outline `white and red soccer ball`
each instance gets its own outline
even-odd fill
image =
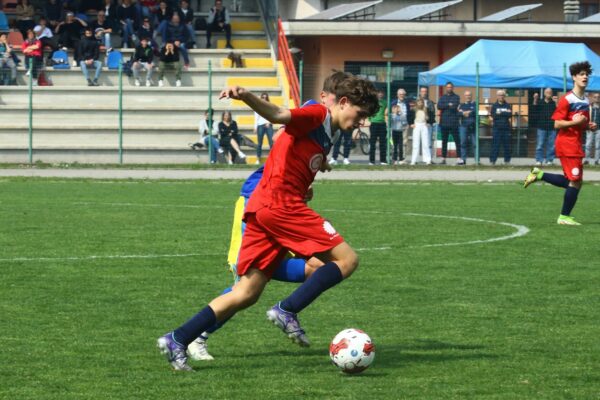
[[[332,362],[345,373],[352,374],[360,373],[369,367],[375,359],[375,347],[370,338],[365,332],[357,329],[350,328],[340,332],[335,336],[330,345],[329,351]]]

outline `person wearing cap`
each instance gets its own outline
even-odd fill
[[[102,63],[99,59],[99,43],[93,35],[91,27],[85,27],[84,36],[79,45],[78,53],[79,55],[79,64],[89,86],[99,86],[98,81],[102,68]],[[93,80],[90,79],[88,69],[92,67],[95,68],[95,75]]]
[[[145,83],[146,87],[150,87],[152,83],[151,81],[153,70],[153,51],[149,44],[149,38],[142,36],[139,44],[136,48],[133,57],[132,62],[133,60],[132,68],[133,74],[135,81],[135,86],[140,86],[140,82],[139,75],[142,68],[147,71],[146,76],[146,81]]]
[[[82,30],[88,26],[86,22],[74,16],[73,12],[68,11],[65,21],[59,23],[55,31],[55,32],[59,37],[59,47],[63,48],[63,50],[67,50],[67,48],[72,48],[74,51],[74,57],[73,66],[77,66],[77,60],[80,58],[78,52]]]

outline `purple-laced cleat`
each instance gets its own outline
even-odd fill
[[[162,354],[165,355],[174,370],[183,371],[194,371],[187,363],[186,347],[176,342],[173,337],[173,333],[169,332],[157,340],[157,345]]]
[[[310,342],[306,335],[304,330],[300,326],[300,324],[296,314],[282,310],[278,303],[269,310],[267,312],[267,318],[277,326],[293,341],[303,347],[310,347]]]

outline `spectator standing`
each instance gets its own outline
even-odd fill
[[[384,97],[384,93],[382,90],[378,90],[377,94],[379,103],[379,111],[370,118],[370,144],[369,165],[375,165],[375,149],[377,141],[379,141],[380,159],[380,165],[387,165],[387,131],[385,114],[387,109],[387,105]]]
[[[600,162],[600,93],[596,92],[590,96],[591,103],[590,106],[590,125],[597,128],[594,130],[589,129],[586,133],[585,152],[585,164],[589,164],[592,159],[592,153],[593,147],[595,147],[594,160],[594,164],[598,165]]]
[[[453,92],[454,87],[452,83],[448,82],[445,86],[445,94],[440,97],[437,107],[440,112],[440,123],[442,139],[442,157],[441,164],[446,164],[447,153],[449,137],[451,134],[455,142],[457,157],[457,163],[460,162],[458,130],[459,122],[458,107],[460,103],[460,99],[458,95]]]
[[[333,151],[331,159],[329,161],[329,165],[337,165],[337,159],[340,153],[341,147],[343,143],[344,148],[343,153],[343,164],[347,165],[351,164],[349,157],[352,144],[352,137],[353,131],[351,130],[343,131],[345,130],[340,130],[340,134],[333,146]]]
[[[99,40],[106,49],[106,53],[112,51],[112,44],[111,35],[113,31],[111,23],[106,19],[105,9],[100,9],[97,14],[97,20],[91,23],[91,27],[97,40]]]
[[[29,30],[33,30],[35,24],[33,19],[35,12],[33,5],[29,4],[29,0],[18,0],[15,12],[17,17],[16,24],[17,29],[21,32],[25,39]]]
[[[47,20],[50,27],[54,30],[63,19],[63,11],[62,2],[57,0],[48,0],[45,5],[44,11],[44,15]]]
[[[262,153],[263,138],[266,134],[269,146],[269,149],[271,149],[273,145],[273,127],[271,123],[267,120],[255,112],[254,117],[255,122],[254,125],[254,132],[257,136],[257,146],[256,153],[257,159],[256,164],[260,164],[261,157]],[[268,93],[263,92],[260,97],[262,99],[269,102],[270,101]]]
[[[89,86],[99,86],[98,80],[102,69],[102,63],[99,59],[99,44],[93,35],[91,27],[85,27],[84,36],[79,45],[79,52],[78,50],[80,67]],[[95,75],[93,80],[90,80],[88,68],[95,68]]]
[[[171,42],[167,42],[165,46],[160,50],[159,73],[159,77],[158,86],[162,88],[164,84],[163,81],[166,70],[175,70],[176,78],[176,87],[181,87],[181,73],[182,69],[179,52],[178,48]]]
[[[57,41],[53,34],[51,29],[47,25],[47,20],[43,16],[39,20],[39,24],[33,29],[37,39],[41,41],[42,47],[42,53],[45,47],[50,47],[50,51],[47,58],[47,64],[49,65],[52,57],[52,53],[58,49]]]
[[[149,45],[149,38],[145,37],[141,37],[140,44],[136,47],[135,52],[133,56],[133,60],[132,68],[133,74],[135,81],[135,86],[140,86],[140,81],[139,76],[141,68],[147,71],[146,75],[145,86],[149,88],[152,84],[151,80],[153,71],[153,60],[154,56],[153,53],[153,49]]]
[[[185,26],[181,24],[180,15],[174,12],[170,22],[166,23],[163,22],[160,28],[159,28],[163,43],[171,42],[179,49],[184,61],[184,68],[189,68],[189,56],[186,44],[189,39],[189,32]]]
[[[221,0],[216,0],[214,6],[209,11],[207,19],[206,37],[207,43],[206,48],[211,48],[211,38],[212,32],[225,32],[226,36],[226,48],[233,49],[231,42],[231,23],[229,11],[226,7],[224,7]]]
[[[6,67],[10,69],[10,81],[5,74],[4,77],[4,85],[16,85],[17,71],[17,67],[12,57],[12,51],[11,47],[8,43],[7,38],[7,32],[0,32],[0,70]]]
[[[81,34],[84,28],[87,27],[87,22],[75,17],[73,13],[69,11],[66,15],[65,21],[58,24],[55,32],[59,37],[59,46],[65,50],[71,47],[74,51],[73,67],[77,66],[77,61],[79,57],[78,51],[81,38]]]
[[[200,141],[190,145],[193,150],[204,146],[210,149],[210,164],[213,164],[217,162],[217,153],[223,154],[223,149],[220,147],[218,137],[219,132],[218,125],[213,122],[212,115],[213,113],[211,109],[210,112],[205,110],[204,117],[199,124]],[[209,145],[209,139],[211,142],[212,148],[211,150]]]
[[[504,154],[504,164],[510,164],[511,158],[511,151],[510,147],[511,135],[511,126],[512,108],[510,104],[505,101],[506,94],[504,90],[499,90],[497,93],[497,101],[491,106],[490,118],[492,122],[492,147],[490,157],[490,161],[492,165],[495,165],[498,157],[500,145],[502,142]]]
[[[130,47],[136,40],[135,31],[135,27],[137,24],[136,18],[137,14],[135,8],[131,3],[131,0],[122,0],[122,4],[117,8],[117,18],[120,24],[122,31],[122,37],[123,43],[122,47],[126,49]]]
[[[39,71],[43,63],[42,46],[41,41],[36,38],[34,33],[31,29],[26,32],[26,38],[22,45],[22,49],[24,56],[25,63],[25,67],[27,71],[26,75],[29,76],[30,70],[29,72],[30,63],[32,63],[31,72],[33,79],[33,85],[37,87],[37,80],[39,75]]]
[[[397,165],[401,164],[405,164],[405,155],[406,151],[405,147],[408,142],[408,128],[412,121],[409,121],[410,105],[406,97],[406,93],[405,89],[401,88],[397,92],[397,98],[392,101],[391,106],[391,124],[393,148],[393,152],[392,157],[393,163]]]
[[[422,160],[426,165],[431,165],[431,156],[429,142],[431,137],[428,128],[428,111],[425,105],[424,99],[420,98],[416,100],[414,122],[412,126],[413,130],[412,156],[410,165],[416,165],[419,154],[419,148],[421,148]]]
[[[181,0],[181,4],[177,12],[180,18],[180,22],[188,31],[188,42],[185,44],[190,48],[194,48],[196,44],[195,43],[195,36],[196,34],[194,28],[194,11],[190,6],[188,0]]]
[[[220,140],[219,144],[223,148],[229,164],[233,164],[236,155],[237,156],[242,159],[246,159],[246,155],[241,151],[239,144],[241,143],[241,138],[239,134],[237,123],[232,117],[229,111],[222,112],[222,119],[218,126]]]
[[[547,165],[552,165],[555,157],[555,147],[556,131],[554,128],[554,122],[552,116],[556,108],[556,104],[552,98],[554,91],[550,88],[544,89],[544,99],[540,101],[538,96],[533,96],[532,113],[535,117],[535,124],[537,128],[537,137],[535,159],[536,157],[536,165],[542,165],[545,161]],[[546,151],[544,153],[544,147],[546,147]]]
[[[423,99],[427,116],[427,128],[429,135],[429,141],[428,139],[429,147],[429,154],[433,157],[433,148],[432,150],[433,143],[437,138],[433,136],[437,135],[437,132],[434,133],[433,125],[435,124],[436,119],[436,107],[435,102],[429,99],[428,94],[428,87],[424,86],[419,88],[419,94],[418,98]]]
[[[458,108],[458,112],[460,119],[459,133],[460,141],[460,153],[457,142],[457,152],[460,158],[457,165],[465,165],[468,155],[468,150],[469,144],[474,153],[476,146],[476,105],[474,101],[472,101],[472,92],[468,90],[464,92],[465,102],[460,104]]]

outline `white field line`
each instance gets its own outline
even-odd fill
[[[500,225],[510,227],[516,230],[511,234],[487,239],[483,239],[461,242],[453,242],[421,245],[417,246],[411,246],[412,248],[454,246],[465,245],[481,244],[514,239],[525,235],[530,231],[528,227],[521,225],[498,221],[487,220],[469,217],[414,213],[398,213],[401,215],[419,217],[440,218],[461,220],[473,222],[486,223]],[[78,257],[42,257],[36,258],[32,257],[0,258],[0,262],[39,261],[77,261],[103,259],[143,259],[172,258],[206,256],[218,256],[222,254],[218,253],[190,253],[188,254],[165,254],[135,255],[97,255]],[[97,205],[95,204],[114,206],[182,207],[195,208],[203,208],[207,206],[154,204],[118,203],[90,203],[81,202],[72,204],[83,205]],[[383,251],[392,250],[391,246],[386,245],[379,247],[356,248],[357,251]],[[395,214],[394,212],[388,211],[364,210],[360,211],[356,209],[356,212],[375,214]],[[347,213],[349,210],[328,209],[323,212],[343,212]]]
[[[218,209],[233,208],[231,207],[220,206],[214,205],[191,205],[169,204],[150,204],[139,203],[109,202],[73,202],[72,205],[98,205],[103,206],[126,207],[141,207],[164,208],[205,208]]]

